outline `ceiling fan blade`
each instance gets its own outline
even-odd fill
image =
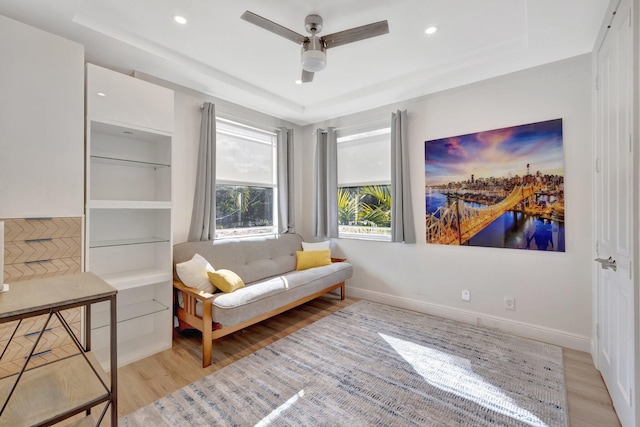
[[[308,38],[304,36],[276,23],[247,10],[242,14],[241,19],[258,26],[266,30],[274,33],[299,44],[303,43]]]
[[[304,70],[302,70],[302,75],[301,79],[302,83],[306,83],[311,82],[313,81],[314,73],[315,72],[311,72]]]
[[[340,46],[349,43],[373,37],[389,33],[388,23],[386,19],[375,23],[365,25],[320,37],[325,43],[327,49],[330,48]]]

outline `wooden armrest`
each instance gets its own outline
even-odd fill
[[[209,301],[213,300],[214,295],[195,288],[188,287],[181,282],[173,280],[173,287],[182,292],[186,295],[192,296],[192,297],[202,301]]]
[[[346,258],[343,258],[331,257],[331,261],[332,263],[341,262],[345,262],[346,260]]]

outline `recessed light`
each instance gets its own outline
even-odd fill
[[[299,79],[295,81],[295,84],[300,85],[302,84],[302,80],[300,79]]]
[[[106,97],[106,94],[103,92],[97,92],[97,96],[104,97]]]
[[[178,15],[174,15],[173,17],[174,21],[178,23],[183,25],[187,23],[188,22],[186,18],[184,16]]]
[[[436,26],[429,26],[425,31],[425,32],[427,35],[431,35],[437,32],[438,31],[438,27]]]

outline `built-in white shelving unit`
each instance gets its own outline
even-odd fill
[[[87,63],[86,176],[86,246],[85,269],[98,275],[118,290],[118,364],[124,365],[171,347],[172,333],[172,202],[171,175],[173,120],[173,91],[147,82]],[[91,323],[93,352],[103,365],[108,364],[108,332],[109,318],[105,307],[95,307],[92,312]]]

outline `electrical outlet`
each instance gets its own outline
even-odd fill
[[[504,306],[505,310],[515,311],[515,299],[514,297],[506,296],[504,298]]]
[[[470,300],[470,291],[468,290],[462,290],[461,295],[461,299],[464,301],[469,302]]]

